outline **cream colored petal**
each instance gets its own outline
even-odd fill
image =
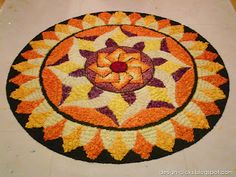
[[[65,33],[59,32],[55,32],[56,35],[59,39],[61,41],[70,35]]]
[[[156,45],[154,46],[156,50],[160,49],[160,45],[163,38],[164,37],[159,38],[161,37],[149,37],[141,36],[143,37],[139,36],[136,36],[128,38],[121,44],[124,46],[132,47],[136,44],[140,42],[144,42],[145,43],[145,47],[147,48],[147,51],[150,47],[151,49],[151,46],[146,46],[147,45],[154,45],[152,44]]]
[[[149,57],[154,58],[163,58],[167,60],[182,66],[183,67],[187,67],[188,65],[184,63],[177,58],[171,54],[163,51],[147,51],[146,53]]]
[[[70,86],[72,87],[85,84],[89,84],[90,83],[88,79],[85,77],[81,77],[77,78],[69,76],[66,74],[55,68],[51,67],[50,66],[50,70],[61,80],[64,85]]]
[[[127,37],[121,30],[120,27],[118,27],[113,30],[102,35],[97,38],[96,39],[94,42],[94,46],[96,50],[99,50],[106,47],[105,42],[110,38],[114,40],[118,45],[122,46],[123,42],[127,39],[128,39],[128,35]]]
[[[68,121],[65,122],[63,131],[62,132],[62,137],[68,136],[69,135],[79,128],[80,127],[82,127],[80,125],[74,122],[68,120]]]
[[[144,137],[150,144],[155,145],[157,141],[157,138],[156,127],[148,127],[150,128],[145,128],[140,131],[140,132]]]
[[[39,83],[39,78],[35,78],[37,79],[33,79],[21,85],[23,87],[31,89],[34,88],[41,88],[40,81]]]
[[[87,127],[83,126],[82,129],[80,139],[80,145],[83,146],[84,146],[90,142],[93,137],[94,139],[94,137],[99,130],[96,128],[85,126]]]
[[[159,79],[163,82],[167,89],[168,93],[168,95],[171,100],[172,105],[175,105],[173,106],[178,107],[178,103],[177,105],[175,96],[176,90],[175,91],[176,86],[176,83],[171,75],[164,71],[156,69],[154,73],[154,77]]]
[[[81,55],[78,48],[79,44],[79,42],[77,38],[73,38],[73,44],[70,49],[68,53],[69,60],[79,65],[81,69],[83,66],[84,68],[84,65],[87,59],[82,56]]]
[[[22,72],[23,75],[34,76],[38,77],[39,75],[40,68],[38,67],[36,68],[30,69]]]
[[[192,112],[198,115],[202,115],[205,116],[205,115],[197,104],[193,102],[189,102],[189,104],[184,108],[184,112]]]
[[[116,133],[117,133],[116,131],[106,130],[103,129],[101,132],[101,138],[103,142],[104,147],[107,149],[111,148],[110,147],[113,143],[116,137]]]
[[[192,128],[192,125],[190,121],[186,115],[182,112],[179,113],[175,116],[172,118],[171,119],[175,120],[177,122],[181,125],[185,126],[186,127]]]
[[[45,98],[44,97],[41,90],[37,90],[35,91],[29,95],[25,97],[22,101],[33,101],[41,99]]]
[[[161,130],[161,131],[169,134],[173,137],[175,137],[175,132],[174,127],[169,119],[168,121],[166,121],[157,126],[156,127]]]
[[[99,95],[99,97],[93,99],[87,100],[81,100],[68,103],[65,103],[60,106],[77,106],[85,108],[98,108],[107,106],[110,101],[115,97],[116,93],[104,91],[103,93]]]
[[[45,58],[35,58],[37,59],[28,60],[27,62],[34,65],[41,65],[43,63],[44,59]]]
[[[136,99],[134,103],[130,106],[128,108],[124,113],[120,120],[119,121],[120,125],[121,124],[125,121],[126,121],[126,119],[139,112],[143,109],[146,109],[147,105],[148,105],[151,99],[151,97],[150,97],[148,89],[145,87],[139,90],[135,91]]]
[[[49,116],[47,116],[49,117],[45,120],[44,125],[43,127],[46,128],[54,125],[58,123],[63,120],[64,120],[64,117],[59,114],[55,112],[54,112]]]

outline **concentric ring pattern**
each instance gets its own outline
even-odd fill
[[[17,120],[32,137],[45,146],[59,153],[73,158],[91,162],[110,163],[125,163],[136,162],[160,158],[185,148],[196,142],[212,129],[221,116],[227,100],[229,89],[228,75],[222,60],[217,52],[206,40],[193,30],[183,25],[165,18],[147,14],[128,12],[100,12],[70,19],[55,25],[41,33],[28,43],[15,60],[10,70],[7,85],[7,95],[10,106]]]

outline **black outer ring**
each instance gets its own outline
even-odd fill
[[[199,141],[205,135],[210,131],[211,131],[222,115],[226,105],[229,94],[229,82],[226,83],[220,86],[220,88],[225,94],[226,98],[215,102],[220,110],[221,114],[217,115],[206,116],[210,127],[209,129],[194,129],[194,142],[188,142],[178,139],[175,140],[175,144],[173,148],[173,152],[168,152],[161,149],[155,146],[152,151],[149,158],[144,160],[138,155],[131,150],[128,153],[121,161],[116,160],[112,158],[110,154],[107,150],[103,150],[96,160],[92,160],[87,157],[85,152],[82,146],[70,152],[65,153],[62,146],[63,143],[62,138],[55,139],[57,140],[44,141],[43,136],[43,128],[38,128],[26,129],[25,124],[27,123],[29,114],[20,114],[16,113],[17,105],[21,102],[10,97],[11,92],[20,87],[8,81],[15,76],[20,73],[11,67],[8,76],[6,87],[7,98],[11,109],[13,113],[17,120],[30,136],[43,145],[52,150],[58,153],[69,157],[74,159],[81,160],[89,162],[108,163],[121,164],[126,163],[130,163],[146,161],[163,157],[169,155],[186,148]],[[214,60],[224,66],[224,68],[217,73],[229,80],[228,74],[223,61],[217,52],[209,42],[198,33],[198,40],[209,43],[207,50],[218,54],[218,57]],[[25,60],[20,54],[28,50],[32,49],[28,43],[18,55],[12,64],[12,66]],[[184,25],[184,32],[197,32]],[[31,41],[43,39],[40,32],[35,38],[34,37]],[[171,25],[182,25],[182,24],[174,21],[170,19]],[[161,17],[153,15],[156,20],[161,20],[166,18]],[[151,14],[137,12],[143,17]],[[55,25],[45,30],[46,31],[54,30]],[[58,23],[59,24],[67,24],[68,20]],[[78,19],[83,19],[84,15],[74,18]],[[118,11],[105,11],[109,13],[114,13]],[[135,12],[123,12],[129,15]],[[96,15],[102,12],[98,12],[96,13],[91,13],[92,15]]]

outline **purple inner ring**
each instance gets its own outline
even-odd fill
[[[87,77],[90,82],[100,88],[104,90],[120,93],[121,92],[128,92],[133,91],[139,89],[143,87],[153,78],[154,68],[152,61],[150,57],[144,53],[138,50],[128,47],[123,47],[118,46],[116,47],[109,47],[101,49],[87,57],[87,60],[85,64],[86,72]],[[142,74],[143,79],[144,83],[140,84],[134,84],[130,83],[125,86],[121,89],[119,90],[113,87],[111,83],[96,83],[95,80],[96,73],[88,68],[91,65],[95,63],[96,63],[98,57],[98,53],[109,53],[109,54],[116,50],[118,48],[120,48],[124,50],[125,52],[130,53],[140,53],[141,59],[141,61],[150,66],[150,68]]]

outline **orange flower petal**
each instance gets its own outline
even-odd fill
[[[109,20],[110,19],[112,15],[111,14],[107,12],[102,12],[104,13],[101,13],[97,16],[100,18],[107,24],[108,24]]]
[[[41,58],[44,56],[39,54],[35,51],[33,50],[29,50],[23,53],[20,54],[26,59],[30,59],[28,60],[32,59]]]
[[[83,29],[82,20],[76,19],[70,19],[68,22],[69,25],[76,27],[80,29]]]
[[[129,19],[130,17],[131,24],[135,24],[135,22],[141,18],[142,18],[140,14],[136,13],[131,13],[133,14],[129,15]]]
[[[191,93],[192,87],[193,89],[194,82],[195,76],[194,78],[194,73],[193,69],[188,70],[183,76],[182,76],[180,80],[176,82],[176,94],[175,92],[176,97],[176,101],[178,105],[181,105],[187,100]],[[186,91],[183,91],[184,90]]]
[[[134,68],[138,68],[136,67],[141,68],[141,72],[143,73],[149,69],[151,67],[149,66],[143,62],[140,61],[135,59],[131,59],[133,60],[129,60],[127,63],[128,66]]]
[[[98,131],[98,132],[92,140],[85,146],[84,147],[85,152],[86,152],[88,158],[93,159],[93,160],[97,158],[103,150],[104,148],[102,140],[100,136],[100,131]]]
[[[172,55],[173,55],[181,61],[185,63],[190,66],[193,66],[192,59],[190,55],[175,41],[169,37],[166,38],[167,46],[168,48]]]
[[[47,31],[42,33],[43,39],[56,40],[60,40],[57,36],[54,31]]]
[[[27,82],[38,77],[34,76],[31,76],[20,74],[15,77],[11,79],[10,78],[10,82],[12,82],[17,85],[22,85],[22,84]]]
[[[45,127],[43,131],[44,133],[44,139],[45,141],[49,140],[53,140],[58,138],[61,137],[62,132],[64,127],[64,125],[66,121],[67,120],[63,120],[61,121],[56,124],[52,126],[50,126],[46,128]]]
[[[198,36],[198,34],[196,33],[184,33],[182,39],[181,37],[180,42],[185,41],[195,41]]]
[[[71,45],[72,47],[73,42],[73,38],[71,38],[73,37],[69,38],[64,41],[57,46],[52,52],[49,56],[46,62],[47,67],[49,65],[51,65],[55,63],[59,60],[69,52]]]
[[[98,58],[97,62],[99,67],[109,67],[111,64],[111,62],[107,59],[106,58],[108,54],[109,53],[100,53],[98,54]]]
[[[98,75],[96,75],[95,80],[95,82],[100,83],[114,83],[119,82],[119,74],[114,72],[113,72],[108,75],[104,77],[102,77]]]
[[[162,19],[164,20],[159,20],[158,23],[158,29],[162,29],[163,28],[171,25],[170,22],[170,20],[166,19]]]
[[[114,62],[118,61],[119,58],[122,53],[125,54],[123,53],[127,53],[125,51],[119,48],[117,49],[107,56],[107,59],[112,62]]]
[[[19,114],[31,114],[34,109],[40,105],[38,104],[41,104],[42,103],[44,99],[39,99],[41,100],[31,101],[23,101],[19,104],[18,104],[16,112]]]
[[[194,136],[193,129],[191,128],[189,128],[179,124],[179,123],[173,120],[171,120],[171,121],[173,125],[175,130],[176,138],[178,138],[184,140],[188,142],[190,142],[194,141]]]
[[[220,110],[214,102],[203,102],[194,100],[193,102],[196,103],[205,114],[206,116],[213,115],[218,115],[220,114]]]
[[[119,81],[114,83],[113,81],[112,83],[113,87],[114,87],[119,90],[126,86],[130,81],[131,79],[132,81],[132,78],[129,74],[125,73],[120,73],[119,76],[120,80],[119,78]]]
[[[152,144],[150,144],[138,131],[137,136],[137,137],[135,145],[133,149],[134,152],[140,155],[142,159],[148,159],[150,156],[151,151],[152,153],[152,148],[153,148]]]
[[[76,120],[83,121],[81,122],[86,122],[97,125],[112,127],[117,127],[117,126],[113,121],[112,119],[105,115],[99,112],[92,108],[83,108],[75,106],[65,106],[67,107],[62,107],[61,106],[60,111],[65,112],[65,113],[70,115]]]
[[[100,76],[104,77],[110,74],[112,71],[109,67],[99,67],[98,68],[97,63],[93,63],[95,64],[90,65],[88,68],[96,73]]]
[[[62,85],[61,81],[57,77],[52,71],[46,68],[47,69],[44,69],[42,73],[43,83],[47,95],[54,105],[59,105],[62,97]],[[57,93],[56,95],[54,94]]]
[[[127,73],[132,77],[132,81],[131,79],[130,83],[143,83],[142,72],[141,68],[130,68],[132,67],[128,68]]]
[[[147,125],[145,124],[156,122],[160,120],[170,114],[175,111],[174,109],[164,108],[151,108],[143,110],[136,114],[132,117],[126,120],[122,125],[122,127],[127,128],[133,127]]]
[[[164,37],[164,35],[160,33],[152,31],[153,30],[147,29],[146,29],[142,27],[135,26],[123,25],[121,28],[133,34],[135,34],[139,36],[143,36],[154,37]]]
[[[206,76],[200,77],[200,78],[218,87],[221,85],[222,85],[228,82],[228,79],[225,78],[218,74],[214,75]]]
[[[130,61],[131,59],[135,60],[139,60],[140,61],[141,60],[140,53],[122,53],[121,55],[120,53],[119,61],[124,62]]]
[[[218,56],[218,54],[208,51],[203,51],[205,52],[201,55],[195,58],[197,59],[201,59],[205,60],[214,61]]]

